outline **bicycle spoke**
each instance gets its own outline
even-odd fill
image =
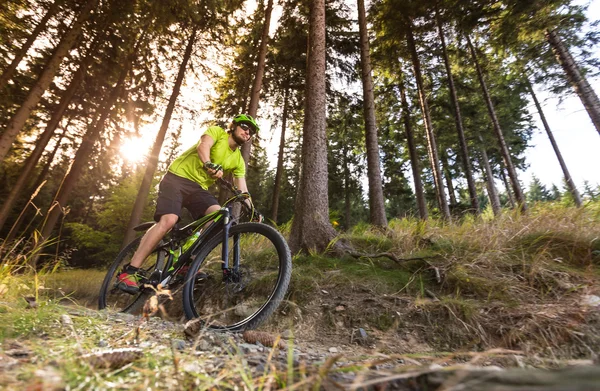
[[[189,303],[193,308],[194,316],[201,316],[212,328],[241,329],[260,322],[274,310],[286,289],[289,281],[289,251],[282,237],[270,227],[262,228],[260,224],[246,223],[233,227],[228,242],[229,251],[228,262],[229,269],[223,269],[224,262],[221,258],[222,238],[217,238],[209,243],[201,260],[197,260],[202,266],[190,269],[206,274],[207,278],[191,283],[187,291]],[[257,226],[262,229],[258,232],[254,231]]]

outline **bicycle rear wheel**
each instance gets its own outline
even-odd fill
[[[267,225],[258,223],[242,223],[231,227],[228,238],[229,253],[228,260],[230,269],[224,271],[222,259],[223,234],[217,235],[204,244],[200,253],[194,260],[186,276],[183,294],[185,312],[189,319],[201,317],[207,328],[237,331],[255,328],[273,313],[282,301],[289,285],[291,273],[291,256],[289,248],[283,236],[273,228]],[[235,270],[235,257],[239,257],[239,268]]]
[[[145,302],[155,292],[150,288],[141,288],[139,293],[133,295],[125,292],[117,288],[117,278],[124,266],[130,262],[133,255],[137,249],[142,237],[138,237],[121,250],[107,272],[100,291],[99,300],[99,309],[103,309],[107,308],[118,312],[139,313]],[[148,278],[155,269],[158,260],[159,252],[165,250],[154,250],[144,261],[140,267],[140,273]]]

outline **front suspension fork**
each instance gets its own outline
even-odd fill
[[[223,220],[223,231],[222,252],[222,256],[223,264],[222,262],[223,277],[226,282],[238,282],[239,278],[239,263],[240,259],[239,236],[238,234],[234,235],[233,240],[233,249],[229,250],[229,233],[232,223],[231,212],[228,208],[224,211]],[[229,256],[230,251],[233,251],[233,265],[230,265]]]

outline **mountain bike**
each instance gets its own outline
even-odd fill
[[[99,309],[107,308],[121,312],[138,313],[150,297],[160,291],[182,289],[183,305],[186,317],[190,319],[201,317],[207,328],[236,331],[256,328],[278,308],[286,292],[291,278],[291,254],[285,239],[276,229],[266,224],[252,221],[258,213],[247,193],[242,193],[229,182],[219,179],[218,184],[233,193],[233,197],[229,198],[218,211],[207,215],[181,228],[175,226],[144,261],[140,268],[142,279],[140,293],[132,295],[117,288],[117,277],[124,265],[129,263],[140,242],[140,236],[123,248],[110,267],[100,290]],[[135,231],[147,231],[155,222],[148,222],[135,227]],[[232,211],[236,204],[242,205],[239,217],[234,218]]]

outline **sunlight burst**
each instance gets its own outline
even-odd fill
[[[138,137],[124,139],[121,145],[120,153],[123,158],[129,162],[134,163],[141,163],[146,158],[146,154],[150,152],[146,145],[146,142],[142,138]]]

